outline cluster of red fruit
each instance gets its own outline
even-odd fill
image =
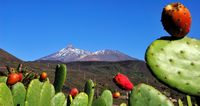
[[[17,82],[21,82],[23,79],[23,74],[20,72],[16,73],[12,72],[9,74],[8,75],[7,80],[7,84],[10,85],[16,84]],[[47,78],[47,73],[46,72],[42,72],[40,75],[40,80],[43,81]]]

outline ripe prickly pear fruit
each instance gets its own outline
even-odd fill
[[[191,22],[191,16],[189,11],[183,4],[179,3],[173,3],[171,4],[170,4],[165,7],[164,8],[162,12],[161,20],[165,30],[172,36],[174,37],[181,38],[187,35],[190,30]]]
[[[16,84],[20,79],[18,74],[16,73],[12,73],[8,75],[7,84],[10,85]]]
[[[129,79],[128,78],[128,77],[120,73],[118,73],[113,79],[116,84],[122,89],[127,90],[132,90],[134,86],[133,85]]]
[[[70,91],[70,95],[73,97],[75,97],[79,92],[77,88],[72,88]]]

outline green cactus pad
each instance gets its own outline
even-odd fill
[[[157,90],[151,86],[144,84],[140,84],[136,86],[131,92],[129,102],[129,106],[174,106],[172,102],[164,95]]]
[[[0,83],[3,83],[1,82],[6,83],[7,81],[7,77],[3,76],[0,76]]]
[[[39,102],[40,106],[50,106],[51,102],[51,100],[55,94],[55,91],[53,86],[54,85],[50,84],[47,80],[43,85],[40,95],[40,104]]]
[[[67,104],[65,96],[63,93],[60,92],[58,93],[52,98],[51,102],[51,106],[66,106]]]
[[[20,82],[16,83],[16,84],[12,86],[12,92],[13,98],[14,106],[19,106],[17,105],[21,106],[24,106],[25,104],[26,90],[24,85]]]
[[[103,98],[99,98],[95,100],[94,100],[92,104],[92,106],[107,106],[105,100]]]
[[[112,94],[110,90],[104,90],[100,97],[94,101],[95,102],[91,105],[94,106],[112,106],[113,104],[113,99]]]
[[[127,104],[125,103],[121,103],[120,106],[127,106]]]
[[[105,100],[106,104],[106,106],[112,106],[113,105],[113,101],[112,92],[109,90],[104,90],[102,94],[101,93],[101,98],[103,98]]]
[[[146,60],[147,64],[157,78],[164,82],[170,86],[188,94],[193,95],[200,96],[200,83],[199,85],[200,79],[200,41],[198,40],[187,37],[181,39],[177,39],[175,40],[170,37],[164,37],[162,38],[154,41],[148,48],[146,52]]]
[[[88,106],[92,106],[92,103],[94,95],[94,89],[95,85],[91,79],[87,81],[85,85],[84,91],[88,96]]]
[[[25,106],[39,106],[40,100],[40,95],[42,88],[43,83],[42,83],[37,79],[35,79],[31,81],[29,85],[27,90],[26,101],[28,103],[24,103],[27,105]]]
[[[0,83],[0,106],[14,106],[12,94],[10,90],[6,84],[4,83]]]
[[[80,93],[75,97],[70,106],[88,106],[88,95],[86,93],[82,92]]]
[[[55,92],[57,93],[62,91],[62,88],[66,79],[67,71],[66,65],[64,64],[59,65],[59,63],[56,68],[55,75],[55,77],[54,84],[53,84],[55,88]]]

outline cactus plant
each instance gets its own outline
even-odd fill
[[[148,48],[146,52],[146,61],[149,67],[158,79],[159,79],[172,87],[173,87],[183,92],[187,93],[191,95],[195,95],[200,96],[200,84],[199,86],[200,78],[200,63],[200,41],[198,40],[187,37],[185,37],[181,39],[174,39],[170,37],[163,37],[153,42]]]
[[[66,65],[64,64],[60,64],[62,65],[57,65],[56,69],[55,76],[54,84],[53,84],[55,88],[55,92],[57,93],[62,91],[62,88],[66,79],[67,71]]]
[[[127,106],[127,104],[125,103],[121,103],[120,106]]]
[[[64,94],[60,92],[58,93],[53,97],[51,101],[51,105],[49,106],[66,106],[67,104],[67,102]]]
[[[94,89],[95,85],[91,79],[87,81],[85,85],[84,91],[88,96],[88,106],[92,106],[92,103],[94,95]]]
[[[75,97],[70,106],[88,106],[88,95],[86,93],[82,92],[80,93]]]
[[[129,100],[129,106],[174,106],[172,102],[164,95],[154,88],[152,86],[141,83],[142,84],[137,85],[131,92]]]
[[[51,102],[51,100],[55,94],[54,86],[47,81],[43,84],[42,89],[40,95],[40,104],[39,102],[40,106],[50,106]]]
[[[14,106],[12,94],[10,90],[6,84],[7,83],[0,83],[0,106]]]
[[[25,101],[24,103],[26,95],[26,90],[24,85],[20,82],[16,83],[16,84],[12,86],[12,94],[13,98],[14,106],[19,106],[17,105],[24,106],[25,105]]]
[[[20,82],[19,82],[12,86],[12,94],[11,91],[8,87],[4,81],[4,83],[0,83],[0,106],[19,106],[17,105],[24,106],[66,106],[67,102],[64,94],[60,92],[55,95],[55,92],[54,87],[48,80],[45,82],[41,82],[37,79],[35,79],[31,81],[26,92],[25,86]]]
[[[92,106],[112,106],[113,102],[113,99],[112,94],[110,90],[104,90],[100,97],[93,102]]]
[[[7,77],[5,76],[0,76],[0,83],[6,83],[7,81]]]
[[[40,95],[42,88],[43,83],[41,82],[37,79],[33,80],[32,80],[29,85],[27,91],[26,99],[28,106],[31,106],[29,105],[34,106],[39,106],[40,100]]]

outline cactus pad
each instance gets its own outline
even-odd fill
[[[14,106],[19,106],[17,105],[22,106],[26,105],[25,104],[26,90],[24,85],[20,82],[16,83],[14,86],[13,84],[12,91],[13,98]]]
[[[55,91],[53,86],[54,85],[50,84],[47,80],[43,85],[40,95],[40,106],[50,106],[51,102],[51,100],[55,94]]]
[[[113,104],[113,99],[112,94],[110,90],[104,90],[100,97],[93,102],[92,106],[112,106]]]
[[[0,84],[1,82],[6,83],[7,81],[7,77],[5,76],[0,76]]]
[[[75,97],[70,106],[88,106],[88,95],[86,93],[82,92],[80,93]]]
[[[87,81],[85,85],[84,91],[88,96],[88,106],[92,106],[92,103],[94,95],[94,89],[95,85],[91,79]]]
[[[200,41],[198,40],[187,37],[180,39],[173,39],[170,37],[164,37],[166,38],[161,38],[153,42],[148,48],[146,52],[146,60],[147,64],[157,78],[164,82],[170,86],[188,94],[193,95],[200,96],[200,83],[199,85],[200,79]]]
[[[28,87],[26,97],[26,102],[28,102],[24,104],[27,106],[39,106],[40,100],[40,95],[42,88],[43,83],[42,83],[37,79],[35,79],[31,81]]]
[[[51,105],[49,106],[66,106],[67,104],[65,96],[63,93],[60,92],[58,93],[53,97],[51,101]]]
[[[0,106],[14,106],[13,99],[11,92],[7,85],[4,83],[0,83]]]
[[[59,63],[56,67],[55,76],[54,84],[53,84],[55,88],[55,92],[57,93],[62,91],[62,88],[66,79],[67,72],[67,68],[65,64],[61,64],[60,66]]]
[[[129,106],[175,106],[171,102],[166,96],[162,94],[157,90],[151,86],[147,85],[142,83],[142,84],[137,85],[131,92],[129,102]]]

